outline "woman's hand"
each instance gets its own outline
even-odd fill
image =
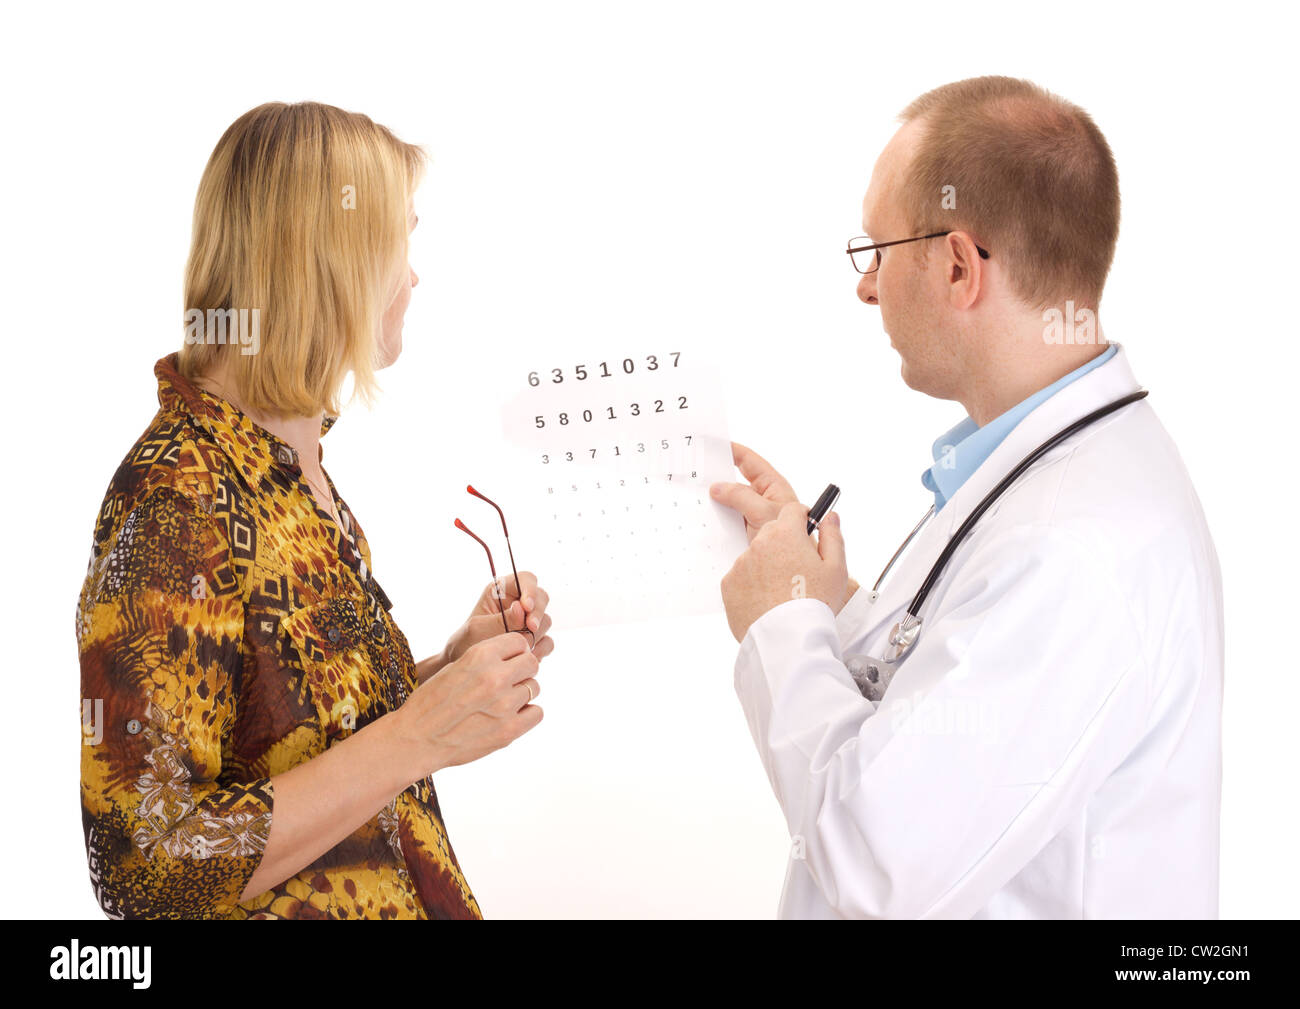
[[[527,636],[520,633],[500,634],[466,648],[464,654],[421,684],[399,709],[379,721],[388,723],[396,751],[403,755],[404,774],[410,783],[445,767],[468,763],[509,744],[542,720],[542,709],[530,702],[541,692],[536,677],[540,661]]]
[[[442,652],[417,664],[417,676],[421,684],[448,663],[456,661],[474,645],[506,633],[501,617],[502,605],[511,631],[523,633],[525,626],[532,634],[522,633],[538,659],[543,658],[554,650],[554,642],[547,634],[552,622],[547,610],[549,595],[538,586],[537,579],[533,572],[523,571],[519,573],[518,591],[512,575],[503,577],[485,587],[467,620],[449,639]],[[498,605],[498,583],[501,599]]]

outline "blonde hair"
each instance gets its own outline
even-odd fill
[[[985,76],[947,84],[918,97],[899,115],[900,122],[922,119],[922,136],[902,184],[902,207],[915,235],[945,229],[970,231],[976,241],[1005,263],[1016,295],[1032,309],[1061,304],[1067,299],[1096,308],[1112,261],[1119,229],[1120,201],[1118,174],[1112,153],[1100,129],[1083,109],[1030,82],[1003,76]],[[955,209],[942,209],[942,192],[953,194]]]
[[[207,314],[207,338],[196,342],[189,328],[178,360],[180,374],[191,380],[210,373],[224,359],[242,404],[273,416],[339,414],[339,393],[349,371],[354,376],[353,395],[372,403],[376,387],[374,371],[381,320],[407,270],[408,200],[424,174],[426,154],[363,115],[316,102],[271,102],[244,113],[224,133],[212,153],[199,184],[183,292],[187,318]],[[225,338],[223,311],[232,321],[241,310],[259,312],[260,333],[252,352]],[[213,315],[223,324],[214,339]]]

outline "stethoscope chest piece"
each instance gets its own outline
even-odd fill
[[[912,650],[919,636],[923,622],[918,614],[948,562],[974,525],[1004,491],[1041,456],[1055,445],[1101,418],[1148,395],[1146,390],[1139,390],[1122,397],[1082,417],[1058,432],[1021,460],[975,507],[950,537],[900,621],[892,626],[882,658],[856,654],[846,658],[846,665],[861,693],[869,700],[879,703],[899,663]],[[932,505],[887,563],[869,594],[869,602],[873,604],[879,599],[880,586],[898,558],[936,510]]]
[[[861,694],[869,700],[878,703],[882,700],[901,659],[908,654],[918,638],[922,621],[907,613],[902,620],[894,625],[887,640],[887,647],[882,658],[866,655],[854,655],[846,657],[846,666]]]
[[[909,613],[901,621],[895,624],[891,630],[888,640],[888,647],[883,660],[889,663],[897,663],[908,654],[917,641],[923,621]]]

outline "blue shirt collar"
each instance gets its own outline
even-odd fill
[[[1118,344],[1112,344],[1104,352],[1050,385],[1035,393],[981,428],[968,416],[935,440],[932,446],[934,464],[922,472],[922,484],[934,493],[936,512],[940,511],[964,483],[992,453],[1018,423],[1037,406],[1064,387],[1111,358],[1117,350]]]

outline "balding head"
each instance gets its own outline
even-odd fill
[[[1041,309],[1067,301],[1097,309],[1114,253],[1119,227],[1120,203],[1117,171],[1109,145],[1089,115],[1081,108],[1027,81],[991,75],[957,82],[930,91],[910,103],[899,118],[908,127],[916,127],[911,163],[901,179],[899,194],[908,227],[918,234],[949,228],[967,229],[996,251],[1018,296],[1030,307]]]
[[[902,376],[911,387],[940,398],[959,400],[980,425],[1096,354],[1101,348],[1079,344],[1053,345],[1044,341],[1044,308],[1070,314],[1097,306],[1113,254],[1118,229],[1119,195],[1114,163],[1104,138],[1084,111],[1029,83],[999,76],[947,84],[918,98],[901,114],[902,125],[877,159],[863,203],[863,227],[872,242],[905,242],[882,249],[879,270],[859,277],[858,298],[881,309],[883,326],[902,360]]]

